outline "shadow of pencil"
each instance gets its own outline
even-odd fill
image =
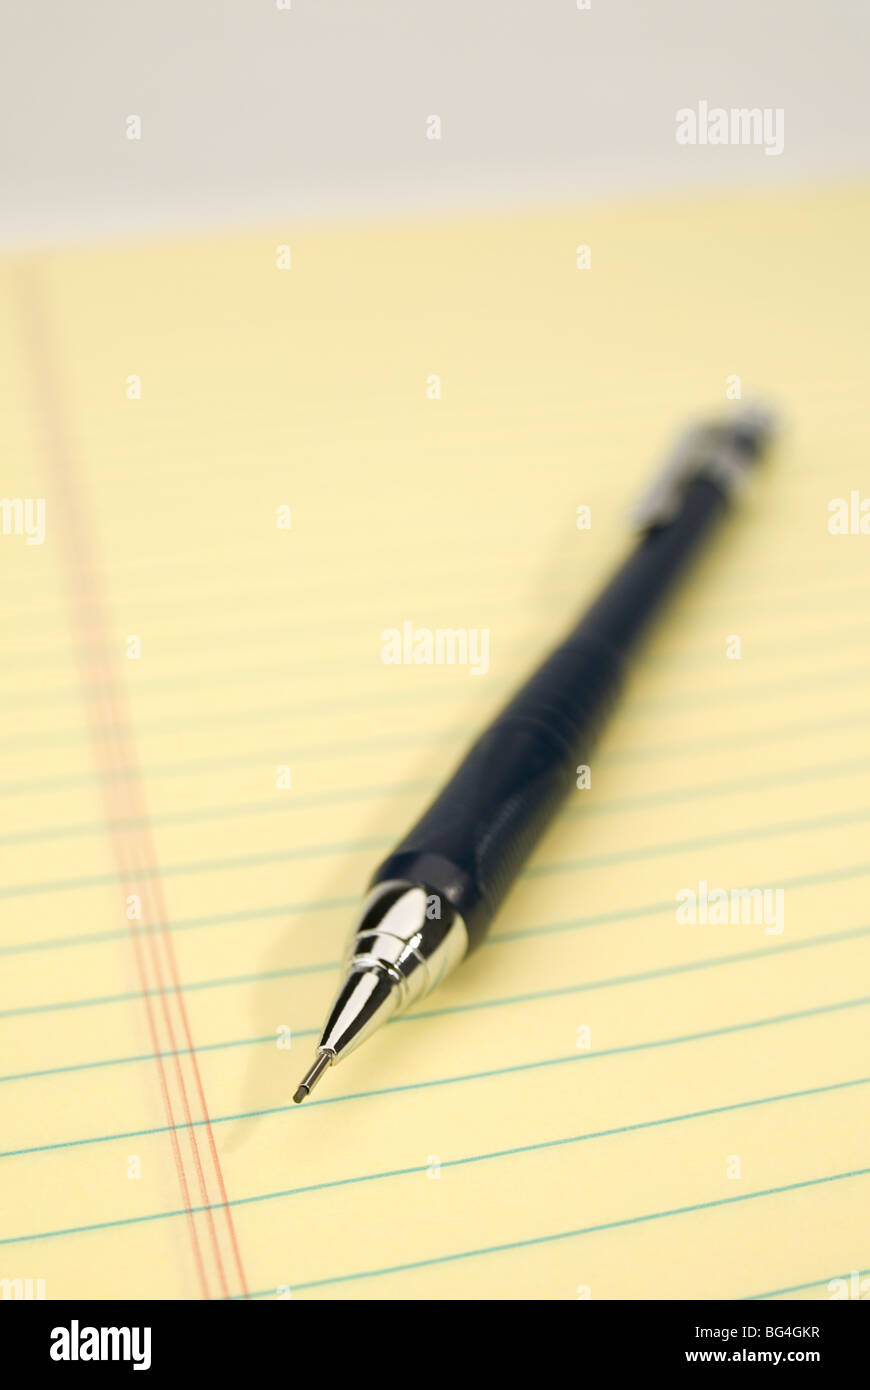
[[[257,961],[256,979],[247,987],[248,1051],[238,1097],[237,1118],[227,1123],[224,1144],[227,1151],[235,1151],[248,1140],[259,1124],[282,1110],[292,1110],[292,1093],[319,1036],[319,1025],[335,987],[349,921],[358,897],[353,890],[358,873],[358,856],[348,856],[336,871],[334,866],[307,908],[288,914]],[[346,894],[335,893],[336,882],[348,888]]]

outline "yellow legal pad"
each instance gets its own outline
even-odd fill
[[[831,533],[829,503],[870,496],[867,337],[856,295],[865,282],[870,200],[860,188],[558,211],[549,214],[312,228],[281,225],[230,238],[64,251],[2,263],[2,592],[1,1277],[49,1297],[469,1298],[832,1297],[829,1281],[867,1272],[870,1186],[870,661],[870,535]],[[576,791],[518,882],[487,944],[436,993],[329,1074],[304,1107],[289,1103],[334,989],[343,944],[369,873],[422,809],[472,736],[578,612],[631,541],[625,513],[689,416],[730,408],[736,382],[780,406],[789,426],[777,454],[684,588],[647,651],[591,765],[591,788]],[[403,625],[490,633],[490,670],[382,663],[382,633]],[[677,894],[699,886],[783,890],[784,927],[677,922]],[[46,502],[41,545],[15,529],[25,500]]]

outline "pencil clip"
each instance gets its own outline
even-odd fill
[[[763,450],[774,431],[774,418],[768,410],[754,406],[745,408],[731,418],[690,428],[681,437],[663,469],[647,492],[631,510],[631,519],[637,529],[643,531],[668,525],[679,515],[688,486],[697,478],[703,476],[714,482],[729,499],[745,481],[752,465]]]

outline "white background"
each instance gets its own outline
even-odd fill
[[[861,174],[870,168],[867,104],[870,4],[865,0],[732,0],[593,0],[589,12],[578,11],[575,0],[293,0],[290,12],[268,0],[5,0],[0,37],[0,100],[2,111],[0,239],[7,245],[116,232],[234,224],[286,214],[303,216],[411,207],[526,203],[640,191],[788,182]],[[684,148],[674,142],[675,110],[703,99],[720,106],[784,107],[786,149],[777,159],[756,148]],[[441,143],[425,140],[425,120],[436,112],[444,123]],[[125,139],[125,118],[134,112],[143,118],[142,141]]]

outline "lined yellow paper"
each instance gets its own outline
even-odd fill
[[[534,1298],[832,1297],[830,1281],[870,1267],[865,1214],[870,1193],[870,792],[869,536],[829,532],[830,501],[870,495],[866,333],[854,299],[865,278],[869,197],[851,190],[391,226],[277,227],[230,239],[73,251],[2,264],[3,498],[45,500],[44,543],[15,532],[15,507],[0,542],[3,686],[0,1278],[30,1280],[49,1297]],[[789,427],[776,457],[679,597],[643,658],[592,765],[592,788],[577,791],[518,882],[488,944],[435,994],[344,1062],[302,1108],[289,1103],[336,983],[336,967],[366,876],[424,805],[472,736],[593,592],[630,541],[624,513],[689,415],[724,409],[732,377],[785,410]],[[381,633],[403,624],[490,632],[491,669],[383,665]],[[678,923],[675,896],[699,886],[784,890],[784,928]],[[576,245],[591,246],[591,270],[576,269]]]

